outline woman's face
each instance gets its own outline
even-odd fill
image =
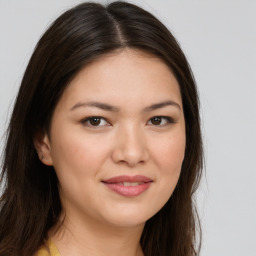
[[[84,220],[96,223],[127,227],[142,224],[161,209],[171,196],[179,178],[185,150],[185,124],[181,97],[178,84],[174,76],[166,65],[160,59],[142,52],[127,49],[120,52],[110,54],[90,64],[80,71],[64,92],[54,112],[50,129],[50,138],[45,134],[40,149],[44,157],[43,162],[48,165],[53,165],[59,180],[59,188],[62,204],[68,218],[79,221]]]

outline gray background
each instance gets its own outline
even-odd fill
[[[252,0],[217,0],[213,1],[199,0],[147,0],[130,1],[136,3],[153,13],[170,28],[179,41],[193,69],[200,93],[202,108],[203,131],[205,144],[206,166],[202,184],[198,193],[199,213],[202,220],[203,236],[202,256],[242,256],[256,256],[255,234],[256,224],[256,170],[254,163],[256,156],[255,144],[256,120],[256,48],[256,2]],[[1,146],[2,150],[4,132],[25,67],[34,47],[40,36],[49,24],[66,9],[82,1],[68,0],[40,0],[0,0],[0,124]]]

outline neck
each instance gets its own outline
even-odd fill
[[[61,256],[73,255],[82,256],[90,255],[95,256],[143,256],[143,253],[140,244],[140,238],[143,230],[144,224],[131,227],[120,227],[104,224],[98,221],[84,221],[80,220],[72,218],[72,220],[65,216],[63,224],[59,230],[51,235],[51,239],[56,245],[60,252]]]

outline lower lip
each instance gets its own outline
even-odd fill
[[[137,196],[141,194],[149,188],[151,184],[151,182],[147,182],[136,186],[126,186],[115,183],[104,183],[104,185],[105,185],[113,191],[123,196],[130,197],[132,197]]]

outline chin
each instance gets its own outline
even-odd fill
[[[137,209],[133,211],[132,209],[123,208],[122,210],[118,210],[109,214],[108,216],[104,215],[105,220],[106,220],[114,226],[121,227],[132,227],[144,225],[148,219],[150,219],[156,212],[142,210],[138,208]]]
[[[109,220],[112,226],[123,228],[130,228],[135,227],[144,226],[144,225],[147,220],[148,219],[134,219],[131,217],[130,219],[118,218],[119,219]]]

